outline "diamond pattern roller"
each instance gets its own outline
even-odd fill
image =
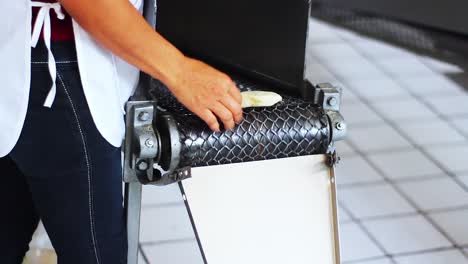
[[[179,167],[189,166],[194,167],[225,164],[308,155],[325,153],[329,144],[329,123],[324,111],[317,106],[297,98],[283,95],[283,101],[272,107],[244,109],[244,120],[235,129],[218,132],[213,132],[197,117],[177,102],[164,85],[157,81],[153,81],[151,95],[158,100],[158,106],[172,115],[176,121],[180,135],[180,142],[182,146]],[[241,90],[271,90],[245,81],[235,81]]]

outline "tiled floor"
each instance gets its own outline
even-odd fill
[[[339,190],[342,257],[342,263],[374,264],[468,264],[468,93],[462,86],[468,87],[468,77],[467,68],[419,55],[407,50],[317,21],[312,19],[310,46],[308,52],[308,77],[315,82],[330,82],[344,87],[342,112],[349,126],[349,137],[337,146],[342,156],[337,175]],[[184,217],[183,204],[175,189],[162,191],[154,189],[145,193],[145,206],[143,210],[142,247],[143,258],[149,263],[202,263],[195,249],[196,243]],[[186,249],[182,255],[167,253],[176,248]]]
[[[378,40],[374,40],[313,19],[311,23],[311,46],[307,59],[315,65],[308,73],[311,80],[335,82],[343,86],[345,95],[342,112],[349,125],[349,135],[345,142],[339,145],[343,157],[338,169],[337,179],[339,188],[342,258],[343,263],[370,264],[386,264],[390,263],[407,264],[468,264],[468,80],[467,67],[423,56]],[[313,71],[318,68],[327,75],[317,74]]]

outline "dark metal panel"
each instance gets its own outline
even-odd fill
[[[282,85],[287,90],[296,92],[303,85],[305,56],[310,0],[290,0],[286,1],[274,0],[238,0],[234,1],[204,0],[193,1],[185,0],[158,0],[157,30],[178,47],[192,55],[218,65],[229,66],[248,73],[254,73],[258,77],[264,78]]]
[[[423,25],[460,34],[468,34],[468,16],[466,15],[468,8],[468,1],[464,0],[387,0],[313,0],[314,3],[323,3],[335,7],[345,8],[360,11],[370,12],[379,15],[384,15],[389,17]]]

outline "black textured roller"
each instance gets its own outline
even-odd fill
[[[151,92],[152,97],[158,100],[158,107],[176,121],[176,125],[180,139],[180,157],[177,167],[189,166],[194,167],[245,162],[325,153],[330,142],[329,123],[328,118],[322,109],[315,105],[297,98],[283,95],[283,101],[272,107],[252,108],[244,109],[244,120],[232,130],[227,130],[220,132],[212,132],[204,122],[177,102],[164,85],[157,81],[153,81]],[[246,82],[236,82],[242,90],[259,90],[263,88]],[[163,160],[161,166],[168,167],[169,160]],[[163,153],[162,157],[172,156]],[[166,148],[161,151],[171,151]]]

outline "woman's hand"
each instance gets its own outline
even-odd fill
[[[180,102],[206,122],[212,130],[219,130],[219,124],[216,116],[223,122],[226,129],[232,129],[235,122],[240,122],[242,118],[241,99],[240,92],[228,76],[199,61],[185,57],[180,51],[154,30],[128,0],[59,0],[72,17],[102,45],[138,68],[166,84]]]
[[[231,79],[225,74],[200,61],[189,58],[185,58],[180,65],[180,73],[173,83],[167,83],[168,87],[178,100],[183,104],[191,111],[205,121],[210,128],[214,131],[219,131],[220,127],[218,119],[223,123],[225,129],[234,129],[235,123],[239,123],[242,119],[242,107],[241,109],[242,98],[239,90]]]

